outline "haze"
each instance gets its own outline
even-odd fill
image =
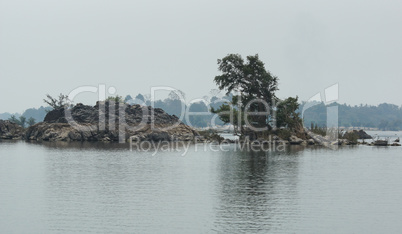
[[[61,93],[68,93],[79,86],[104,84],[115,87],[118,95],[149,93],[151,86],[170,86],[184,91],[189,99],[202,97],[215,87],[212,79],[218,74],[216,60],[230,53],[238,53],[244,56],[258,54],[271,72],[280,78],[278,97],[298,96],[304,101],[333,84],[339,83],[339,102],[351,104],[377,104],[385,102],[401,105],[400,90],[402,83],[402,32],[399,28],[402,24],[402,1],[390,1],[345,0],[337,1],[255,1],[219,1],[215,0],[193,1],[155,1],[47,0],[0,0],[0,59],[1,99],[0,112],[21,112],[27,108],[45,105],[42,100],[47,93],[55,96]],[[82,101],[92,105],[96,97],[82,95]]]

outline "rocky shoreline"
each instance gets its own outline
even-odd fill
[[[20,139],[30,141],[77,141],[126,142],[134,138],[138,141],[192,141],[196,143],[216,142],[217,143],[236,143],[238,142],[254,144],[278,143],[289,145],[318,145],[330,147],[333,146],[345,145],[366,144],[361,142],[348,140],[349,138],[360,139],[373,139],[366,132],[354,130],[345,133],[343,139],[338,139],[334,141],[329,138],[305,130],[300,134],[293,134],[283,139],[274,134],[270,135],[268,139],[250,139],[246,138],[240,141],[231,140],[225,139],[215,132],[197,131],[191,127],[181,122],[178,117],[168,114],[160,108],[153,108],[149,106],[131,105],[108,101],[104,102],[97,102],[95,106],[91,106],[78,104],[70,109],[63,108],[51,111],[46,116],[44,121],[25,129],[16,124],[9,121],[0,120],[0,139]],[[303,138],[296,137],[302,134]],[[400,144],[391,144],[396,146]]]
[[[276,144],[310,146],[324,146],[329,148],[333,148],[337,146],[360,145],[375,146],[374,141],[369,143],[363,140],[374,139],[363,130],[355,130],[349,131],[344,134],[342,138],[332,138],[328,136],[324,136],[305,130],[301,133],[295,134],[287,138],[281,138],[276,135],[270,135],[269,137],[256,139],[247,137],[240,140],[225,139],[215,132],[211,131],[209,134],[201,133],[201,136],[197,138],[199,140],[196,142],[212,142],[219,143],[259,144],[259,145],[266,144]],[[398,142],[391,142],[386,146],[401,146]],[[303,139],[296,136],[297,135],[306,135]],[[349,140],[347,139],[353,135],[354,140]],[[363,141],[357,141],[362,139]]]
[[[21,139],[31,141],[114,141],[126,142],[132,136],[144,141],[192,141],[199,135],[197,131],[181,122],[178,117],[168,114],[161,109],[137,105],[130,105],[112,102],[106,102],[99,102],[94,106],[90,106],[79,104],[70,109],[66,110],[63,108],[51,111],[46,116],[44,121],[25,129],[16,124],[9,121],[0,120],[0,139]]]

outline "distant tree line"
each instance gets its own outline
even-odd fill
[[[0,119],[5,119],[17,124],[25,128],[34,125],[35,123],[43,121],[48,111],[52,109],[49,107],[45,107],[41,106],[40,108],[30,108],[26,110],[21,114],[13,114],[3,113],[2,116],[4,116]]]
[[[24,116],[23,115],[18,117],[18,118],[14,115],[12,115],[8,120],[11,122],[15,123],[19,125],[24,128],[28,126],[28,127],[34,125],[36,122],[34,118],[32,117],[31,117],[28,119]]]
[[[339,126],[344,127],[354,127],[363,128],[361,127],[376,128],[386,131],[395,131],[402,130],[402,108],[396,105],[384,103],[377,106],[366,105],[352,106],[344,104],[333,103],[327,106],[323,103],[321,103],[306,110],[303,117],[305,126],[309,126],[312,124],[322,127],[326,127],[327,111],[327,107],[332,106],[338,106],[338,110]],[[306,103],[301,103],[299,110],[301,113],[301,111]]]

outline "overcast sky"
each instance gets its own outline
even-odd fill
[[[115,87],[119,95],[149,93],[152,86],[170,86],[184,91],[188,98],[202,97],[215,87],[213,79],[218,73],[216,60],[230,53],[238,53],[244,56],[258,54],[270,71],[280,79],[278,97],[297,96],[305,100],[335,83],[339,83],[340,103],[358,104],[362,103],[375,104],[386,102],[401,105],[402,69],[402,1],[371,0],[306,0],[247,0],[158,1],[112,0],[0,0],[0,59],[1,99],[0,112],[21,112],[27,108],[44,105],[42,100],[47,93],[55,96],[61,93],[68,93],[79,86],[104,84]],[[88,94],[79,98],[91,105],[96,97]]]

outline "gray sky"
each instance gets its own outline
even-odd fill
[[[60,93],[68,93],[79,86],[104,84],[116,87],[118,95],[149,93],[151,86],[167,85],[184,91],[188,98],[202,97],[215,87],[212,79],[218,74],[216,60],[230,53],[238,53],[245,56],[258,53],[268,69],[280,79],[278,97],[298,96],[304,101],[334,83],[339,83],[339,102],[354,104],[366,103],[373,104],[388,102],[401,105],[402,67],[402,2],[398,0],[339,0],[335,1],[311,0],[303,1],[297,0],[241,0],[165,1],[103,0],[0,0],[0,57],[1,101],[0,112],[22,112],[25,108],[41,106],[46,93],[56,96]],[[90,104],[97,98],[82,94],[81,100]]]

